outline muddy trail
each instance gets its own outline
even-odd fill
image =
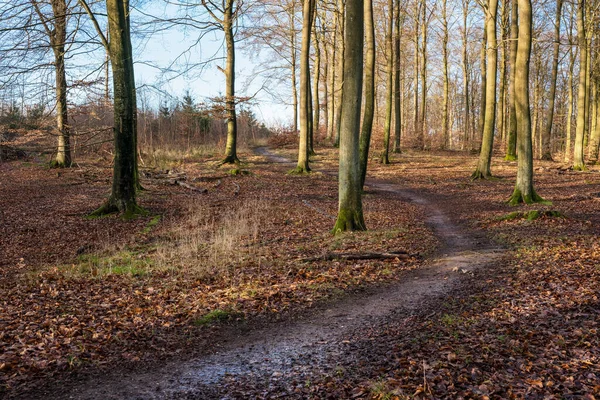
[[[211,353],[181,363],[171,362],[159,368],[98,377],[82,382],[60,394],[54,394],[54,398],[85,399],[210,399],[301,397],[298,388],[307,385],[327,373],[359,363],[367,363],[370,356],[385,357],[380,346],[372,348],[363,340],[369,332],[385,330],[390,324],[401,324],[417,315],[429,315],[445,297],[465,286],[466,282],[483,274],[503,257],[504,251],[483,238],[455,224],[437,201],[395,184],[372,180],[367,182],[371,192],[396,196],[424,207],[429,215],[428,223],[442,244],[440,251],[425,267],[407,272],[394,283],[348,295],[343,298],[282,322],[265,323],[256,328],[242,329],[229,335],[226,342],[221,340],[213,346]],[[289,160],[271,153],[265,148],[259,148],[255,151],[271,162],[289,169],[294,165]]]

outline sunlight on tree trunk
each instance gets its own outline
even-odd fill
[[[485,179],[492,176],[490,167],[493,149],[493,145],[496,115],[496,92],[497,70],[497,51],[496,28],[497,12],[498,4],[497,0],[489,0],[486,10],[487,53],[486,95],[485,108],[485,115],[480,156],[476,170],[471,177],[474,179]]]
[[[303,0],[303,20],[300,65],[300,133],[298,160],[297,166],[294,172],[300,174],[310,172],[309,161],[309,148],[310,122],[312,118],[309,107],[310,99],[310,67],[309,63],[310,57],[310,50],[311,32],[313,16],[313,0]]]
[[[508,204],[515,205],[522,203],[544,202],[542,198],[536,194],[533,185],[533,156],[529,93],[529,67],[532,39],[532,17],[531,0],[519,0],[519,34],[517,56],[515,66],[515,96],[518,136],[517,134],[518,150],[519,154],[516,185],[513,193]]]
[[[393,39],[394,11],[393,0],[388,0],[387,4],[388,10],[387,30],[385,40],[385,51],[387,54],[386,79],[385,116],[384,129],[383,150],[380,156],[380,162],[383,164],[390,164],[389,157],[390,140],[392,120],[394,72]]]
[[[361,182],[360,187],[363,188],[366,177],[367,168],[372,129],[374,117],[375,99],[375,53],[376,49],[373,13],[373,0],[364,0],[365,16],[365,21],[366,59],[364,67],[365,73],[365,85],[364,90],[365,104],[359,145],[361,176]]]
[[[346,49],[344,67],[344,81],[342,95],[342,107],[341,130],[339,158],[339,204],[337,220],[333,229],[334,235],[345,231],[366,230],[363,214],[362,203],[361,173],[359,155],[359,138],[363,72],[364,10],[363,0],[346,0],[346,8],[345,19],[346,23],[345,36]]]
[[[395,24],[395,29],[396,31],[394,43],[394,62],[395,66],[394,75],[394,106],[395,120],[393,153],[401,153],[402,118],[401,105],[402,92],[401,87],[401,49],[402,21],[403,15],[399,0],[396,1]]]
[[[510,65],[511,67],[509,79],[509,92],[508,96],[509,104],[509,124],[508,131],[505,161],[513,161],[517,159],[516,145],[517,139],[517,121],[515,99],[515,66],[517,54],[517,41],[519,33],[518,22],[518,5],[517,0],[512,0],[510,32]]]
[[[551,137],[553,124],[557,82],[560,53],[560,38],[561,32],[560,28],[561,20],[561,13],[563,2],[563,0],[556,0],[555,32],[554,40],[552,74],[550,83],[550,87],[548,111],[542,136],[542,154],[541,158],[544,160],[552,160]]]
[[[585,108],[586,102],[586,84],[587,46],[587,41],[585,31],[585,0],[579,0],[577,15],[577,22],[580,58],[579,85],[578,90],[577,113],[577,121],[575,143],[573,157],[573,169],[581,171],[586,169],[584,161],[584,142],[586,126],[586,112]]]

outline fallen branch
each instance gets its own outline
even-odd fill
[[[176,180],[175,179],[175,183],[180,186],[190,190],[193,191],[200,193],[206,193],[209,191],[205,188],[199,188],[188,184],[182,181]]]
[[[396,252],[376,253],[329,253],[322,256],[308,258],[301,260],[304,262],[325,261],[342,260],[360,260],[383,259],[400,259],[405,260],[412,257],[405,251],[394,251]]]

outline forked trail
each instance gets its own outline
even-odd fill
[[[411,201],[425,208],[429,216],[428,223],[442,243],[440,254],[425,267],[407,272],[393,284],[357,294],[350,294],[342,300],[317,309],[294,320],[272,323],[234,335],[226,342],[215,343],[213,353],[182,363],[173,362],[156,370],[100,377],[82,383],[57,397],[77,399],[200,399],[293,396],[295,388],[319,377],[324,370],[330,372],[340,365],[352,365],[356,356],[356,344],[354,338],[364,337],[368,331],[385,329],[390,323],[401,324],[417,314],[434,308],[437,303],[461,285],[468,276],[482,274],[501,260],[504,251],[490,244],[485,240],[454,224],[436,201],[394,184],[371,180],[368,184],[372,192],[385,192]],[[264,147],[256,151],[273,163],[289,164],[289,160],[271,153]]]

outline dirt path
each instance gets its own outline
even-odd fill
[[[229,342],[214,343],[214,353],[183,363],[166,365],[159,370],[96,378],[58,396],[60,398],[85,399],[157,399],[188,398],[201,399],[294,396],[294,389],[341,365],[349,365],[355,362],[357,338],[362,338],[370,331],[383,329],[391,323],[402,323],[417,314],[431,311],[442,297],[451,293],[472,276],[476,275],[500,260],[504,252],[481,238],[454,224],[436,201],[390,183],[369,182],[369,187],[376,192],[389,192],[425,207],[430,215],[428,222],[443,244],[442,253],[425,268],[408,272],[395,283],[385,287],[347,296],[342,300],[291,321],[268,324],[259,328],[233,335]],[[289,164],[288,160],[260,148],[256,151],[276,163]]]

